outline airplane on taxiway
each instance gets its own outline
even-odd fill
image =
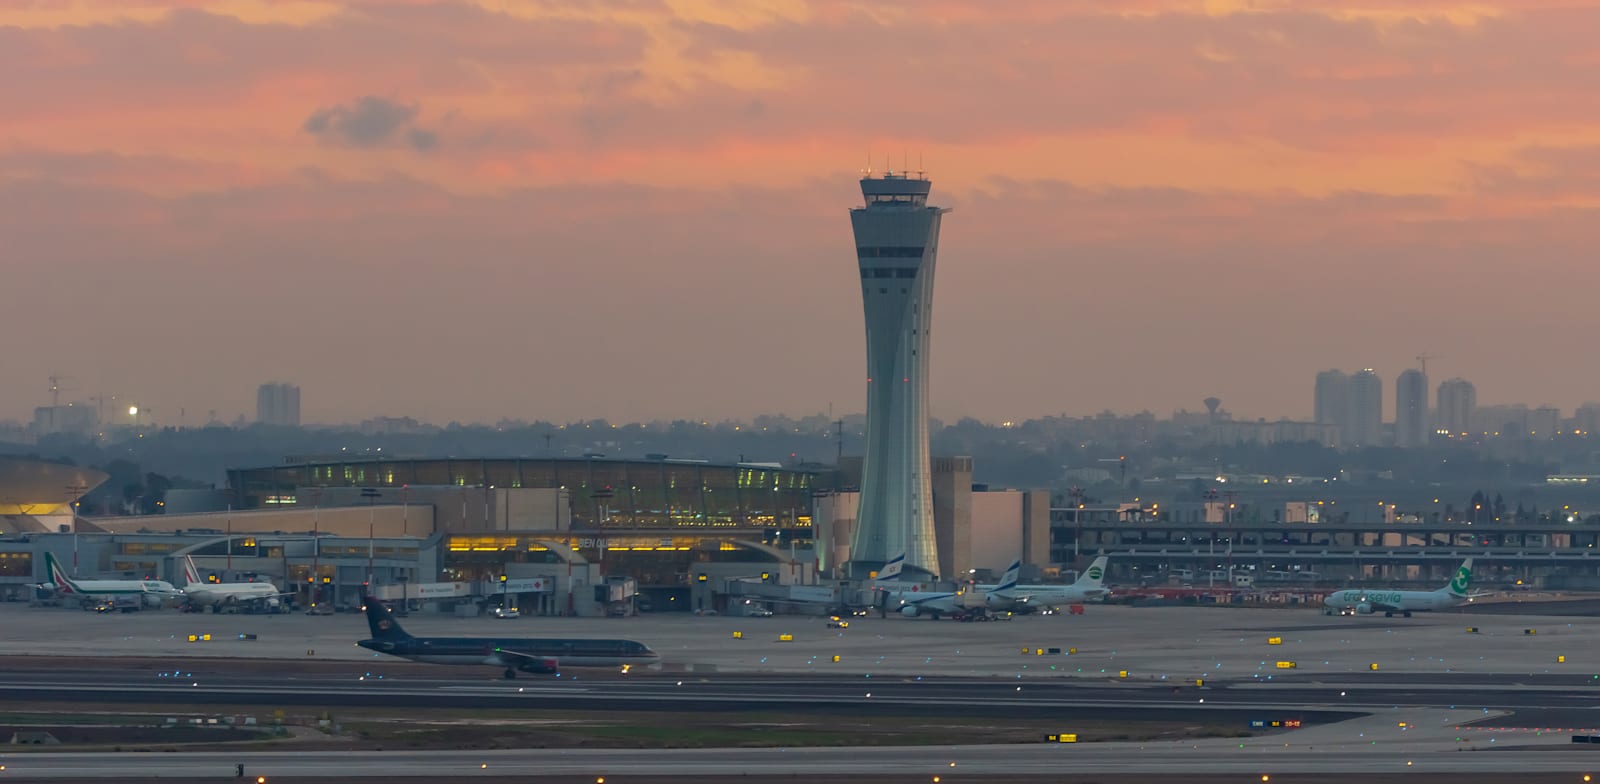
[[[642,643],[630,640],[612,639],[436,637],[415,637],[405,632],[385,605],[370,595],[363,600],[371,638],[357,642],[359,646],[381,653],[423,663],[504,667],[504,678],[513,679],[520,673],[553,674],[563,665],[579,667],[605,667],[650,664],[660,661],[659,655]]]
[[[1325,599],[1323,611],[1324,615],[1347,615],[1383,612],[1386,617],[1392,617],[1397,613],[1409,618],[1413,612],[1425,612],[1457,606],[1489,593],[1469,593],[1473,560],[1470,556],[1458,567],[1452,580],[1444,587],[1431,591],[1404,591],[1355,589],[1336,591]]]

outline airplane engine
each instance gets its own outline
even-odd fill
[[[164,597],[158,594],[147,593],[143,595],[143,603],[146,607],[157,608],[161,607],[164,601]]]
[[[915,605],[907,605],[900,609],[901,614],[913,618],[918,617],[919,613],[919,608]]]
[[[1355,604],[1355,611],[1359,614],[1370,614],[1373,612],[1373,608],[1371,604],[1366,602]]]

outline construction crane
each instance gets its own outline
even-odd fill
[[[96,395],[89,398],[90,401],[96,403],[97,422],[104,423],[104,411],[106,403],[113,403],[117,399],[117,395]]]
[[[62,391],[70,391],[70,388],[63,387],[62,383],[72,379],[72,376],[56,375],[52,375],[48,377],[52,399],[52,407],[59,407],[60,403],[60,395]]]
[[[1419,363],[1420,369],[1425,377],[1427,373],[1427,361],[1431,359],[1443,358],[1437,355],[1431,355],[1425,351],[1414,357]]]

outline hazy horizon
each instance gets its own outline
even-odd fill
[[[1600,106],[1591,99],[1600,0],[1412,1],[1400,12],[1372,0],[1163,0],[1012,2],[496,2],[164,0],[75,5],[25,1],[0,7],[0,69],[26,77],[0,81],[0,258],[5,274],[0,418],[24,421],[49,400],[49,375],[70,375],[63,402],[110,394],[152,409],[160,423],[253,417],[256,385],[275,380],[301,385],[305,422],[346,422],[384,414],[428,421],[726,419],[862,410],[865,390],[861,305],[847,209],[859,203],[859,169],[924,165],[946,216],[934,289],[931,413],[946,422],[1201,408],[1210,394],[1240,418],[1309,419],[1318,370],[1376,368],[1392,413],[1395,377],[1427,351],[1430,385],[1458,375],[1475,383],[1481,403],[1574,406],[1600,397],[1600,365],[1586,361],[1600,274],[1590,260],[1600,241]]]

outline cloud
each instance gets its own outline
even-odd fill
[[[424,152],[433,150],[438,144],[438,136],[436,132],[418,128],[411,128],[407,134],[407,140],[413,149]]]
[[[373,148],[384,144],[403,134],[405,141],[415,150],[426,151],[438,146],[437,133],[412,125],[420,110],[416,105],[405,105],[380,97],[368,95],[350,103],[317,110],[304,121],[301,129],[323,140],[364,148]]]

